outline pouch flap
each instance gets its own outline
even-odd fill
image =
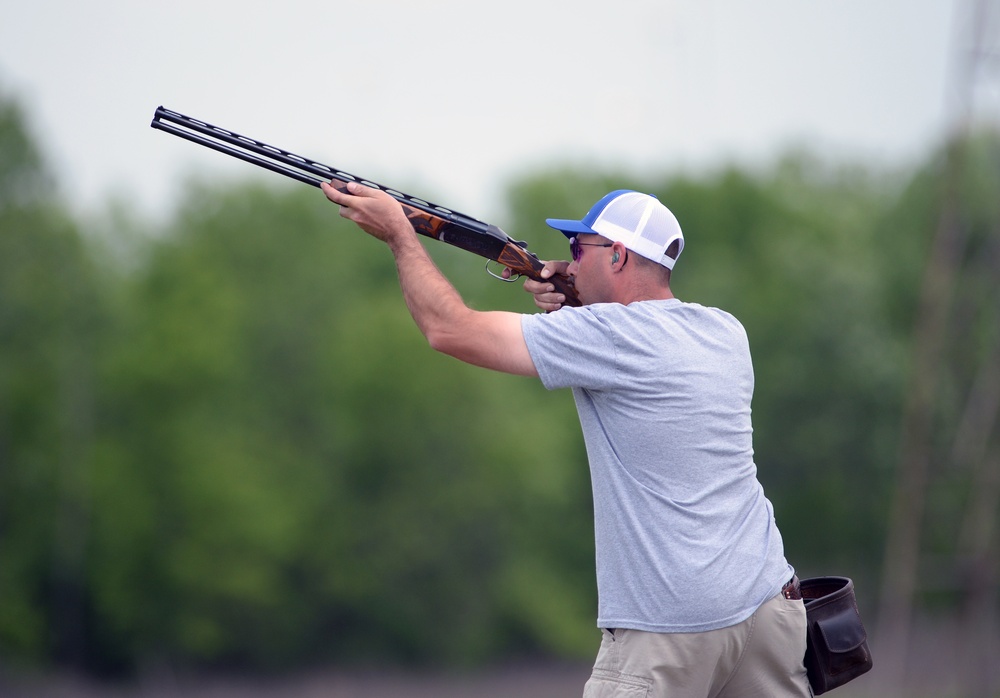
[[[867,634],[857,611],[852,608],[845,608],[840,612],[817,621],[816,624],[828,649],[837,653],[844,653],[855,649],[862,645],[867,639]]]

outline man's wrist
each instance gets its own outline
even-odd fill
[[[391,236],[386,241],[386,242],[394,256],[398,257],[418,248],[422,251],[423,247],[420,243],[415,230],[408,223],[405,228],[401,227],[397,228]]]

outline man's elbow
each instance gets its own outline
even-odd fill
[[[477,331],[475,326],[471,319],[474,315],[467,309],[463,308],[463,316],[450,316],[445,320],[435,317],[422,324],[421,329],[430,347],[438,352],[464,360],[463,354],[468,351],[469,337]]]
[[[479,314],[470,315],[473,321],[460,323],[436,324],[421,327],[430,347],[436,351],[472,365],[512,374],[538,376],[520,331],[520,318],[512,314]]]
[[[433,350],[472,365],[486,367],[492,367],[485,357],[482,347],[471,341],[469,335],[447,331],[437,331],[435,332],[427,332],[425,335],[429,345]]]
[[[429,330],[424,333],[430,347],[434,350],[441,353],[454,356],[454,346],[453,335],[447,332],[439,330]]]

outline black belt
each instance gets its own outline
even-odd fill
[[[792,600],[802,600],[802,595],[799,580],[797,576],[793,576],[783,587],[781,591],[782,595],[787,599]]]

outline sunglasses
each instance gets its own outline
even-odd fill
[[[586,243],[580,242],[577,237],[570,238],[570,249],[572,261],[578,262],[582,254],[581,246],[610,247],[615,243]]]

